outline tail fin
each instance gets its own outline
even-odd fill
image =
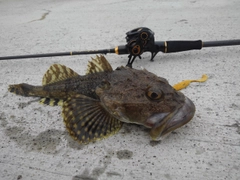
[[[34,86],[24,83],[21,84],[9,85],[8,91],[14,93],[18,95],[25,96],[31,96],[35,95],[33,93],[33,88],[34,90],[36,86]]]

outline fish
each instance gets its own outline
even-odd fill
[[[41,86],[37,86],[24,83],[19,84],[9,85],[8,91],[15,94],[28,97],[31,96],[40,98],[40,103],[52,106],[61,106],[63,120],[68,131],[71,137],[79,142],[84,144],[105,138],[116,133],[121,129],[122,125],[130,123],[145,126],[149,131],[150,136],[152,140],[157,141],[174,130],[181,127],[190,121],[193,117],[195,113],[195,106],[193,102],[182,93],[170,85],[166,79],[158,76],[144,69],[140,70],[122,66],[118,67],[114,70],[110,64],[102,54],[89,61],[87,71],[85,75],[80,75],[64,65],[58,64],[52,64],[43,77]],[[179,83],[177,88],[180,89],[185,87],[184,83]]]

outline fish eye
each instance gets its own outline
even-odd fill
[[[153,100],[157,100],[161,99],[162,95],[162,91],[161,90],[157,90],[153,91],[154,90],[149,89],[146,94],[148,98],[149,98]]]

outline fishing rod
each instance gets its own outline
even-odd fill
[[[38,54],[24,55],[10,56],[0,57],[0,60],[18,59],[31,58],[51,57],[56,56],[69,56],[78,55],[97,54],[101,54],[114,53],[119,55],[128,54],[128,61],[127,66],[131,67],[134,61],[138,56],[141,60],[141,55],[145,52],[151,52],[151,62],[154,58],[158,52],[169,53],[179,52],[191,50],[199,50],[203,48],[208,47],[229,46],[240,45],[240,39],[232,40],[210,41],[203,42],[202,40],[190,41],[183,40],[175,41],[155,41],[154,36],[154,32],[148,28],[144,27],[139,27],[127,32],[126,37],[127,44],[125,45],[116,46],[115,48],[109,49],[96,50],[88,51],[82,51],[60,52],[56,53]]]

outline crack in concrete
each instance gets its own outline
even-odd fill
[[[237,120],[236,123],[235,123],[231,125],[223,125],[227,127],[233,127],[238,129],[236,131],[239,135],[240,133],[240,124]]]
[[[27,23],[29,23],[37,21],[41,21],[47,18],[45,17],[50,14],[48,13],[52,12],[50,10],[46,10],[47,12],[42,15],[41,18],[34,20],[33,20]]]

